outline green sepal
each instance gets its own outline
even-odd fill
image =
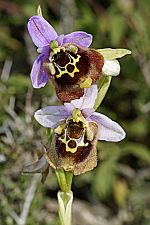
[[[98,93],[94,106],[95,112],[96,110],[99,106],[104,98],[110,85],[111,79],[113,77],[109,76],[103,76],[103,74],[98,82]]]
[[[115,49],[109,48],[105,48],[103,49],[97,49],[97,51],[103,55],[104,59],[109,60],[118,59],[116,58],[121,58],[126,55],[131,54],[131,51],[127,49]]]

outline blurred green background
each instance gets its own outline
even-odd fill
[[[37,153],[42,147],[42,143],[46,143],[45,129],[38,125],[33,116],[36,109],[44,106],[58,104],[53,88],[49,82],[45,88],[37,90],[32,88],[29,76],[32,64],[37,55],[36,50],[27,32],[26,24],[30,16],[35,15],[37,6],[41,4],[44,17],[53,25],[59,34],[78,30],[82,30],[91,33],[94,37],[92,48],[128,48],[132,50],[132,56],[127,56],[120,60],[121,66],[121,74],[113,79],[107,94],[102,104],[98,110],[116,121],[126,130],[127,136],[125,140],[119,143],[98,142],[98,156],[99,160],[97,168],[85,174],[74,178],[73,185],[74,199],[74,225],[150,225],[150,153],[149,149],[150,143],[150,46],[150,31],[149,27],[150,15],[150,0],[144,0],[61,0],[45,0],[41,1],[31,0],[0,0],[0,125],[0,225],[35,225],[58,225],[56,196],[59,188],[53,171],[51,170],[45,184],[41,184],[39,176],[25,176],[21,174],[23,166],[37,159]]]

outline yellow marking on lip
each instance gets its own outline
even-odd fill
[[[68,152],[75,153],[77,151],[77,147],[73,148],[70,148],[68,145],[68,143],[66,143],[66,151]]]
[[[63,138],[59,137],[58,139],[63,143],[66,145],[66,152],[76,153],[74,152],[76,152],[78,147],[81,147],[88,146],[89,143],[87,142],[88,143],[84,143],[85,129],[84,130],[84,131],[81,137],[77,139],[73,138],[69,138],[69,140],[67,140],[67,129],[65,129],[65,137]],[[68,145],[68,143],[72,140],[76,142],[76,147],[74,148],[70,148]]]
[[[64,129],[65,129],[66,125],[67,124],[62,124],[60,125],[56,128],[54,130],[55,133],[60,134],[61,134]]]
[[[76,72],[79,72],[79,70],[76,66],[76,63],[80,61],[79,60],[81,56],[79,55],[78,54],[76,59],[72,56],[69,54],[70,60],[70,62],[63,67],[60,67],[60,66],[54,63],[57,68],[59,72],[60,73],[55,76],[58,78],[62,77],[65,73],[69,74],[69,76],[71,76],[73,78]],[[69,65],[73,65],[74,66],[74,70],[72,72],[68,72],[67,67]],[[71,63],[71,58],[73,61],[73,63]],[[63,68],[65,70],[62,71],[61,69]]]

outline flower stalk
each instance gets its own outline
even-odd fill
[[[69,171],[65,172],[64,169],[56,169],[55,171],[57,178],[58,182],[62,192],[67,192],[71,190],[72,181],[73,175],[73,173]]]

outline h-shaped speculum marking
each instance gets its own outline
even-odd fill
[[[50,61],[49,68],[52,75],[54,75],[56,72],[55,66],[57,68],[59,73],[57,74],[56,75],[57,78],[59,78],[63,76],[65,74],[67,74],[73,78],[74,77],[76,72],[79,72],[79,70],[76,65],[77,61],[78,63],[81,56],[77,54],[76,53],[76,57],[75,57],[69,53],[69,51],[74,53],[76,51],[76,47],[74,45],[74,49],[73,47],[71,48],[66,49],[68,50],[67,53],[69,58],[69,62],[64,66],[62,66],[58,65],[55,61],[54,56],[55,55],[59,54],[62,50],[64,52],[66,51],[65,47],[59,47],[57,41],[53,41],[55,40],[51,41],[50,46],[50,47],[52,50],[50,54],[49,61]],[[74,68],[72,72],[69,72],[67,68],[69,66],[73,66]]]

